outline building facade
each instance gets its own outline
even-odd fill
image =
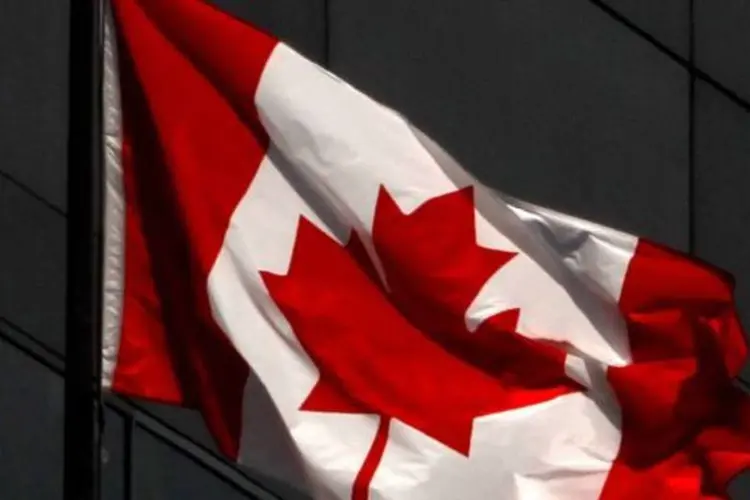
[[[626,230],[692,253],[732,272],[737,279],[737,301],[744,323],[750,327],[750,198],[750,77],[750,2],[739,0],[566,0],[213,0],[218,5],[265,28],[379,100],[404,113],[485,182],[518,197]],[[68,0],[22,0],[0,5],[0,408],[0,498],[45,500],[62,498],[65,259]],[[104,419],[103,488],[106,500],[184,499],[301,498],[284,486],[234,469],[219,457],[199,416],[190,411],[107,397]],[[742,477],[731,486],[734,498],[750,498],[750,478]]]

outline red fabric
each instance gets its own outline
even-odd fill
[[[376,206],[373,235],[374,247],[385,273],[386,288],[378,281],[360,240],[356,237],[344,248],[305,219],[300,220],[289,270],[285,276],[262,273],[267,289],[293,328],[298,339],[319,370],[321,376],[300,409],[306,411],[378,414],[381,418],[381,427],[354,485],[355,498],[362,498],[385,448],[389,419],[394,418],[415,428],[463,454],[469,455],[473,422],[476,417],[536,404],[581,389],[565,375],[565,352],[552,345],[529,339],[516,332],[518,310],[503,311],[483,322],[475,332],[468,332],[464,318],[466,309],[486,280],[515,255],[478,246],[476,240],[472,190],[456,191],[428,201],[408,215],[402,213],[388,193],[382,189]]]
[[[241,119],[233,105],[238,97],[235,89],[242,88],[249,98],[254,94],[263,68],[276,41],[198,1],[184,0],[171,2],[149,1],[147,10],[134,0],[115,0],[114,8],[120,36],[120,65],[122,92],[126,210],[125,289],[123,328],[113,386],[115,391],[169,402],[191,404],[199,408],[222,450],[230,456],[237,456],[242,422],[241,404],[248,367],[213,320],[207,293],[207,277],[220,249],[232,213],[251,182],[265,154],[267,140],[258,123]],[[200,41],[202,54],[215,63],[209,67],[196,64],[199,58],[179,41],[194,38]],[[238,48],[228,57],[223,36],[229,34]]]
[[[388,441],[389,427],[391,422],[391,418],[380,418],[380,420],[375,438],[367,455],[353,483],[351,500],[369,500],[370,496],[370,485],[382,458]]]
[[[242,394],[249,369],[212,318],[206,289],[208,274],[217,256],[233,210],[251,182],[264,156],[268,141],[257,119],[253,100],[264,67],[276,41],[198,0],[113,0],[120,35],[126,204],[125,291],[123,330],[113,390],[199,408],[225,454],[237,455],[241,430]],[[513,257],[475,245],[470,195],[453,193],[407,216],[382,192],[372,240],[385,272],[391,299],[387,301],[361,243],[354,240],[350,253],[303,222],[288,276],[264,275],[269,289],[323,375],[301,409],[309,411],[369,412],[381,415],[380,430],[356,482],[355,493],[363,497],[385,446],[389,418],[397,418],[468,454],[471,420],[478,415],[529,404],[579,389],[564,376],[563,354],[552,346],[530,341],[515,333],[517,311],[508,311],[488,320],[472,335],[466,335],[463,314],[490,271]],[[733,308],[730,282],[719,273],[674,252],[643,242],[630,265],[620,303],[628,328],[634,364],[609,370],[609,378],[623,409],[623,443],[602,495],[606,499],[707,499],[725,496],[725,482],[750,463],[750,403],[730,382],[748,353]],[[321,323],[332,326],[319,336]],[[352,337],[355,327],[365,333]],[[340,356],[345,346],[351,356]],[[331,374],[346,374],[338,381]]]
[[[205,78],[221,91],[222,97],[228,101],[251,129],[263,136],[264,132],[258,120],[255,105],[255,95],[261,75],[276,41],[265,34],[201,0],[130,0],[140,4],[146,14],[158,25],[159,29]]]
[[[731,279],[713,268],[668,249],[643,241],[638,246],[627,273],[619,305],[627,323],[633,362],[629,366],[609,369],[609,379],[621,404],[623,414],[621,450],[606,484],[602,499],[658,498],[679,500],[726,498],[726,483],[739,472],[750,466],[750,404],[747,396],[733,385],[733,379],[738,373],[747,355],[747,346],[734,309]]]
[[[125,215],[125,262],[122,330],[112,388],[121,394],[132,395],[166,403],[192,405],[190,398],[184,392],[174,361],[176,356],[168,339],[164,321],[164,308],[155,282],[154,263],[149,249],[145,221],[141,214],[148,211],[138,199],[138,192],[148,190],[150,184],[146,184],[143,189],[139,189],[135,171],[138,162],[134,157],[132,149],[132,130],[131,119],[138,121],[137,116],[147,116],[148,111],[142,107],[144,103],[135,91],[137,83],[133,79],[130,66],[123,61],[121,68],[123,99],[128,106],[124,114],[124,130],[122,160],[124,189],[126,194]],[[147,149],[137,154],[139,158],[148,158]],[[158,203],[158,196],[152,203]],[[140,123],[148,123],[144,118]],[[144,133],[141,138],[147,139]]]

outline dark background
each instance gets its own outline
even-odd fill
[[[627,230],[696,254],[732,272],[738,278],[737,300],[745,325],[750,325],[750,111],[750,0],[338,0],[215,0],[219,5],[262,26],[376,98],[403,112],[485,181],[515,196]],[[68,0],[0,0],[0,397],[0,499],[58,499],[62,497],[63,339],[65,271],[67,74]],[[117,500],[270,498],[267,488],[293,498],[284,488],[237,472],[218,457],[199,416],[189,411],[108,399],[105,434],[104,497]],[[734,499],[750,498],[750,477],[732,484]]]

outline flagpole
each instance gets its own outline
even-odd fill
[[[64,407],[64,500],[100,500],[100,376],[101,287],[102,149],[101,137],[102,125],[102,80],[103,0],[72,0],[70,4],[68,132],[67,226],[66,353]]]

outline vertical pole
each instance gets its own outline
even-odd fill
[[[688,222],[688,253],[695,255],[697,250],[696,217],[696,152],[695,137],[696,81],[695,54],[695,0],[689,0],[688,7],[689,20],[688,31],[688,61],[689,65],[688,120]]]
[[[64,500],[100,500],[100,358],[101,290],[102,150],[101,128],[103,11],[102,0],[70,0],[69,71],[67,217],[66,362],[65,367]]]
[[[133,443],[136,427],[136,419],[132,410],[125,416],[124,448],[123,452],[124,458],[123,463],[124,485],[123,500],[134,500],[133,483]]]

